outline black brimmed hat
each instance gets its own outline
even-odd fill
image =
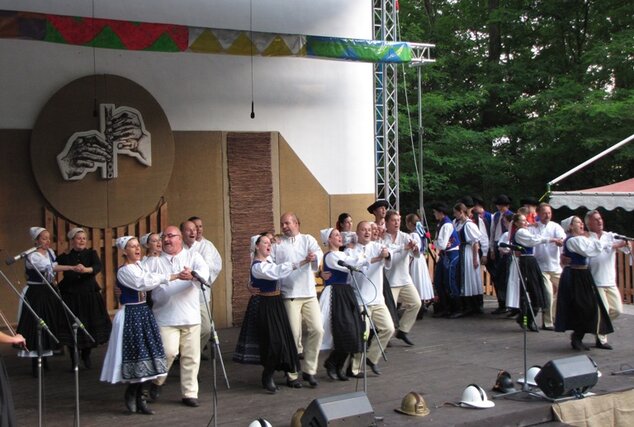
[[[496,205],[509,205],[511,204],[511,200],[508,196],[504,194],[500,194],[495,198],[494,203]]]
[[[369,206],[368,205],[367,211],[372,214],[373,214],[376,209],[380,207],[385,207],[386,209],[390,207],[387,201],[383,199],[379,199]]]

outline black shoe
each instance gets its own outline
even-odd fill
[[[153,415],[156,413],[148,407],[143,387],[141,384],[137,384],[136,401],[136,409],[137,413],[148,415]]]
[[[599,349],[610,350],[614,349],[613,348],[609,343],[601,343],[598,339],[595,344],[595,347]]]
[[[297,379],[291,380],[287,378],[286,385],[290,388],[292,388],[297,389],[302,388],[302,383]]]
[[[468,314],[465,312],[464,312],[458,311],[460,312],[455,312],[450,315],[449,316],[450,319],[455,319],[464,317]]]
[[[493,315],[497,315],[504,314],[508,312],[508,309],[504,307],[499,307],[490,313]]]
[[[573,336],[571,336],[571,347],[576,350],[579,351],[589,351],[590,349],[589,347],[584,344],[583,344],[582,340],[578,339]]]
[[[306,373],[302,373],[302,376],[303,380],[308,382],[310,386],[314,388],[318,386],[318,382],[314,375]]]
[[[358,378],[363,378],[363,372],[360,372],[356,374],[355,375],[352,371],[352,369],[350,365],[346,371],[346,376],[349,378],[355,378],[360,379]]]
[[[444,317],[446,316],[447,312],[443,310],[444,311],[437,311],[439,312],[434,311],[434,313],[432,315],[433,318],[437,318]]]
[[[348,376],[344,373],[343,368],[339,369],[337,369],[336,372],[337,379],[341,381],[349,381],[349,380]]]
[[[533,332],[539,332],[539,331],[536,324],[533,322],[532,322],[528,325],[528,329]]]
[[[510,309],[506,317],[510,318],[515,317],[520,313],[519,309]]]
[[[150,386],[149,391],[149,396],[152,401],[157,401],[160,395],[160,390],[161,386],[154,383],[153,382]]]
[[[381,375],[381,372],[376,364],[375,364],[368,359],[366,359],[366,365],[370,367],[373,373],[378,376],[379,375]]]
[[[262,374],[262,385],[264,389],[271,393],[276,393],[278,389],[273,379],[274,371],[268,372],[265,370]]]
[[[337,380],[338,378],[337,368],[333,362],[329,360],[326,360],[324,364],[324,368],[326,369],[327,376],[332,380]]]
[[[136,404],[137,396],[136,398],[137,388],[138,384],[132,384],[132,383],[127,386],[124,397],[125,404],[128,410],[132,413],[136,413],[137,409],[137,402]]]
[[[199,402],[197,398],[182,398],[182,402],[185,406],[194,407],[198,407],[200,406]]]
[[[554,331],[554,327],[550,326],[543,326],[542,325],[541,330],[550,331]]]
[[[408,334],[400,330],[398,330],[396,334],[396,338],[401,340],[405,343],[410,346],[412,346],[415,344],[409,339]]]

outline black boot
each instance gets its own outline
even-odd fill
[[[143,384],[138,384],[136,391],[136,402],[137,412],[142,414],[149,415],[153,415],[156,413],[151,410],[147,404],[146,390]]]
[[[136,399],[137,389],[140,384],[134,383],[130,383],[127,387],[124,395],[124,399],[126,407],[131,413],[136,413],[137,409]]]
[[[274,370],[265,368],[262,373],[262,385],[264,389],[271,393],[276,393],[277,391],[278,390],[273,378],[274,374]]]
[[[90,356],[91,354],[91,348],[81,349],[81,358],[86,369],[91,369],[92,365]]]
[[[332,380],[336,380],[338,379],[337,370],[337,366],[333,356],[334,356],[334,352],[335,351],[331,352],[329,356],[324,363],[324,367],[326,370],[327,376]]]
[[[341,381],[349,381],[349,379],[345,371],[345,367],[349,354],[347,353],[341,352],[338,356],[335,362],[336,364],[336,378]]]

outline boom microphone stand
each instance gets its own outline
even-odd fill
[[[216,332],[215,325],[211,311],[205,295],[205,288],[209,288],[210,296],[211,298],[211,285],[196,274],[194,276],[201,284],[201,290],[209,318],[211,323],[211,334],[209,342],[213,344],[210,348],[210,352],[213,376],[212,385],[212,406],[213,414],[208,424],[208,426],[213,423],[214,427],[217,427],[218,419],[218,404],[217,381],[217,369],[216,360],[219,358],[226,384],[228,390],[230,387],[221,352],[217,333]]]
[[[92,343],[96,343],[94,339],[77,316],[72,311],[63,300],[61,296],[38,269],[34,269],[52,293],[58,300],[64,309],[66,313],[73,321],[72,326],[72,330],[74,362],[73,371],[74,369],[75,395],[75,410],[74,414],[75,420],[74,424],[76,427],[80,427],[79,391],[79,353],[77,336],[78,338],[78,330],[81,330],[88,338]],[[30,254],[25,257],[32,266],[33,264],[30,259]]]
[[[356,270],[349,266],[345,265],[349,269],[352,277],[353,284],[363,306],[364,324],[367,319],[373,332],[382,355],[383,359],[387,362],[387,358],[382,345],[381,345],[374,322],[369,313],[368,307],[362,296],[357,280],[353,272],[357,272],[364,276],[368,281],[370,280],[364,272],[360,270]],[[363,346],[362,364],[363,368],[364,391],[367,395],[367,346],[367,340],[364,335]]]
[[[15,287],[3,272],[0,269],[0,273],[9,286],[16,294],[22,303],[24,308],[26,307],[37,322],[37,359],[38,363],[37,367],[38,379],[38,426],[42,427],[43,411],[43,389],[42,366],[42,356],[43,352],[42,343],[42,330],[46,331],[52,341],[58,345],[59,341],[50,330],[48,326],[44,321],[34,310],[28,302]]]
[[[527,340],[528,318],[529,311],[534,323],[535,321],[535,316],[522,272],[519,264],[518,257],[514,255],[511,255],[511,259],[517,270],[519,278],[520,287],[524,297],[522,314],[523,344],[523,355],[524,381],[521,390],[495,395],[491,398],[505,398],[517,395],[523,395],[529,397],[554,401],[554,400],[536,392],[532,391],[528,384],[528,378],[527,374],[528,370],[527,363]],[[506,245],[502,242],[499,246],[514,249],[516,248],[511,245]]]

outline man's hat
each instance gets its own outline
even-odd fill
[[[451,210],[445,203],[439,202],[430,204],[431,209],[436,211],[441,212],[446,215],[451,215]]]
[[[477,195],[472,195],[471,197],[474,202],[475,205],[485,206],[484,200],[481,196]]]
[[[464,196],[458,200],[458,202],[463,203],[467,208],[471,208],[475,206],[474,199],[470,196]]]
[[[504,194],[500,194],[495,198],[494,203],[496,205],[509,205],[511,204],[511,200],[508,196]]]
[[[379,199],[369,206],[368,205],[367,211],[372,214],[373,214],[376,209],[380,207],[385,207],[386,209],[390,206],[389,205],[387,201],[383,199]]]
[[[532,197],[527,197],[520,200],[521,205],[524,205],[539,206],[539,202],[540,203],[536,198]]]

